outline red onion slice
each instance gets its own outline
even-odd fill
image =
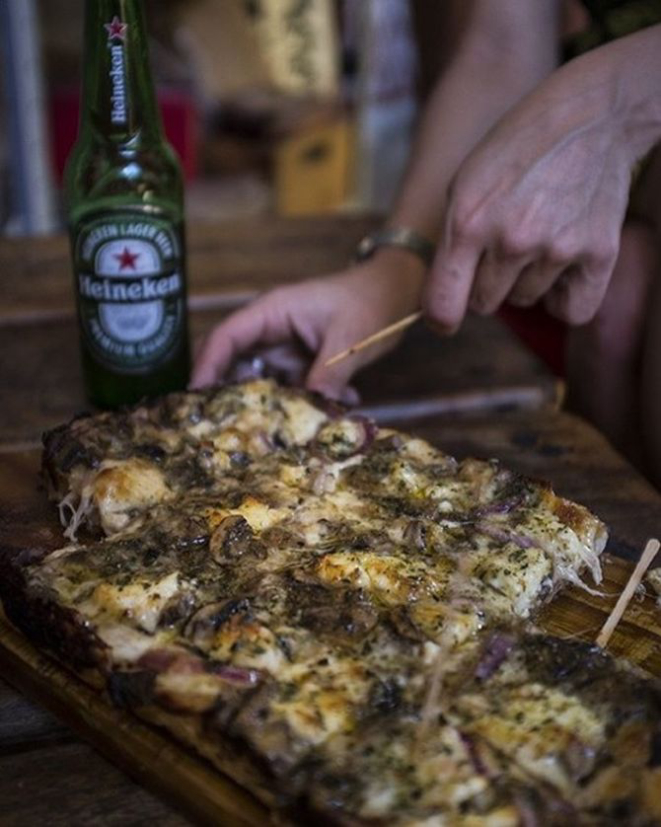
[[[511,635],[500,632],[496,632],[489,637],[485,645],[478,663],[475,670],[475,677],[479,680],[486,680],[493,675],[507,658],[515,645],[515,638]]]
[[[517,495],[506,499],[495,501],[482,507],[477,509],[474,513],[477,518],[493,515],[505,515],[518,508],[523,503],[524,499],[522,495]]]
[[[259,670],[229,665],[213,664],[209,671],[222,680],[235,685],[245,687],[250,687],[255,686],[261,682],[263,675]]]
[[[462,730],[458,730],[459,736],[465,748],[471,763],[475,771],[481,776],[489,777],[490,773],[479,752],[476,740],[472,735]]]

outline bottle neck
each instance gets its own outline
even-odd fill
[[[143,4],[142,0],[85,0],[85,48],[83,94],[81,114],[81,132],[93,132],[97,139],[119,145],[151,143],[162,139],[162,126],[151,75]]]

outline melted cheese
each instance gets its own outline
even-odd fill
[[[137,458],[133,458],[125,461],[114,461],[104,463],[101,469],[96,475],[93,482],[93,500],[98,512],[102,527],[107,534],[113,534],[127,527],[132,517],[132,512],[137,512],[170,499],[174,495],[166,483],[161,471],[151,463]]]
[[[554,572],[557,583],[566,580],[586,588],[578,576],[582,569],[587,568],[590,572],[595,583],[600,584],[602,577],[599,555],[605,546],[605,535],[601,536],[594,546],[588,542],[569,526],[561,521],[553,511],[538,508],[526,510],[524,517],[517,526],[517,533],[531,540],[548,553],[554,562]]]
[[[99,614],[119,618],[151,634],[155,631],[162,611],[167,602],[180,591],[179,573],[173,572],[157,582],[146,585],[139,583],[131,583],[123,586],[106,583],[99,584],[86,601],[76,608],[89,619],[98,619]]]
[[[578,699],[553,688],[531,682],[502,695],[497,711],[487,711],[478,717],[471,726],[471,730],[483,736],[498,749],[514,757],[527,771],[543,780],[549,781],[568,793],[572,785],[562,758],[563,753],[575,740],[595,751],[605,740],[604,726],[595,712],[581,703]],[[463,699],[464,706],[471,707],[471,697]],[[482,700],[477,697],[478,708]]]
[[[203,513],[211,532],[228,516],[233,515],[243,516],[255,532],[260,532],[278,523],[282,519],[283,513],[281,509],[273,508],[249,494],[238,507],[232,509],[208,507],[204,508]]]
[[[511,542],[495,549],[486,537],[478,537],[477,542],[480,551],[466,552],[463,556],[463,571],[478,579],[487,586],[507,598],[502,604],[505,617],[512,611],[520,617],[528,617],[531,611],[536,605],[536,598],[543,590],[543,585],[553,576],[553,565],[552,558],[537,547],[521,548]]]
[[[209,644],[209,650],[213,657],[219,660],[231,661],[238,666],[263,670],[276,677],[281,677],[287,662],[285,654],[279,646],[273,632],[266,626],[256,621],[244,621],[240,616],[223,624]]]
[[[396,557],[372,553],[363,553],[339,552],[325,555],[319,561],[316,568],[316,575],[324,582],[337,585],[349,584],[356,588],[363,589],[376,596],[379,600],[392,605],[404,604],[412,597],[412,589],[415,585],[415,572],[416,566],[413,562],[407,563]]]
[[[416,603],[410,608],[410,614],[413,621],[418,627],[432,641],[440,641],[453,647],[462,645],[485,624],[476,611],[453,610],[449,604],[438,602],[428,601]]]
[[[153,636],[139,631],[128,626],[110,622],[106,623],[101,622],[96,627],[96,633],[100,639],[110,647],[112,651],[113,663],[121,667],[127,664],[133,664],[138,661],[140,657],[153,648],[158,647],[159,643]]]
[[[280,403],[285,415],[285,420],[281,429],[287,442],[297,445],[304,445],[313,439],[319,429],[328,419],[325,413],[308,402],[303,397],[293,396],[284,396]]]
[[[313,744],[319,744],[338,732],[349,731],[356,725],[355,712],[367,700],[370,684],[363,664],[350,658],[332,660],[325,666],[290,668],[284,672],[281,679],[294,690],[289,697],[274,704],[274,709],[283,716],[289,726],[298,736]]]

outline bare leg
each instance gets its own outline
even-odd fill
[[[654,234],[647,224],[632,220],[623,227],[620,252],[606,296],[595,318],[588,324],[570,331],[568,341],[568,406],[598,427],[618,449],[637,465],[642,466],[644,454],[641,417],[640,374],[649,293],[657,263],[657,255]],[[661,368],[661,348],[659,356]]]

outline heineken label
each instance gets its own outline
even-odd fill
[[[112,91],[111,98],[111,120],[113,124],[123,125],[127,123],[126,80],[126,73],[125,42],[127,34],[128,25],[115,16],[110,23],[104,24],[107,34],[110,57],[110,78]]]
[[[87,345],[98,362],[106,367],[126,372],[142,372],[167,359],[180,339],[185,319],[185,295],[180,232],[168,221],[150,216],[128,214],[99,217],[77,228],[74,251],[81,329]]]

